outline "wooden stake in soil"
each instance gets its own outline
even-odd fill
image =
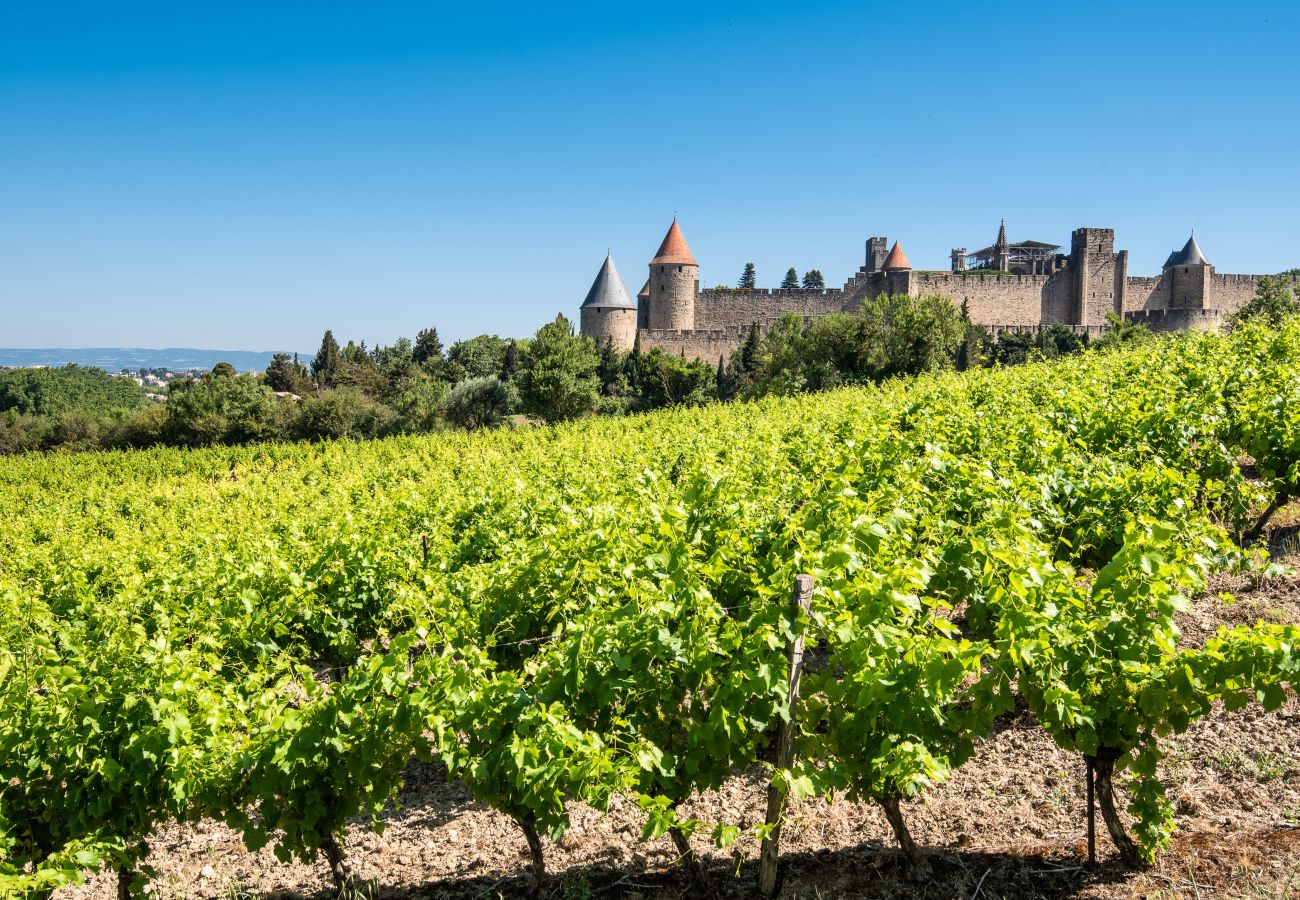
[[[780,830],[786,792],[784,783],[775,777],[768,787],[768,801],[765,823],[772,828],[769,835],[761,844],[759,878],[759,890],[764,897],[772,897],[776,893]],[[803,655],[803,636],[797,634],[791,641],[787,650],[789,661],[789,678],[786,703],[788,720],[779,720],[775,764],[777,770],[790,768],[794,758],[794,741],[797,725],[795,716],[798,702]],[[806,615],[810,608],[813,586],[812,576],[801,574],[796,576],[792,600],[792,609],[796,616],[801,612]]]
[[[1086,784],[1088,816],[1087,828],[1088,858],[1088,866],[1095,866],[1096,862],[1095,831],[1095,809],[1093,757],[1085,755],[1086,769]]]

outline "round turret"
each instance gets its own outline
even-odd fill
[[[616,350],[621,352],[631,350],[634,344],[637,330],[637,308],[627,292],[611,256],[607,256],[580,309],[580,331],[582,335],[592,338],[599,347],[610,341]]]
[[[695,326],[695,298],[699,290],[698,267],[675,218],[656,255],[649,263],[649,328],[657,329],[693,330]]]

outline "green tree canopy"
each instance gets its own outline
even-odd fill
[[[0,412],[11,410],[25,414],[55,416],[65,413],[83,413],[101,415],[140,408],[147,402],[142,388],[129,378],[111,376],[102,370],[70,364],[62,368],[48,369],[25,368],[0,373]]]
[[[781,289],[791,290],[799,288],[800,284],[798,274],[794,267],[790,267],[787,271],[780,285]]]
[[[899,294],[878,296],[863,301],[863,353],[867,371],[873,379],[951,368],[965,336],[965,324],[957,307],[946,297],[935,295],[921,297]]]
[[[637,357],[633,365],[633,378],[644,409],[678,405],[704,405],[715,398],[716,378],[714,367],[699,360],[689,361],[679,356],[668,353],[661,348],[657,347]]]
[[[510,391],[507,385],[494,376],[467,379],[454,386],[447,394],[444,406],[444,416],[449,423],[465,429],[479,429],[491,427],[500,423],[509,412],[510,402]]]
[[[168,433],[173,442],[189,445],[202,445],[220,443],[238,443],[270,437],[276,400],[271,389],[252,376],[206,376],[189,385],[187,389],[171,393],[168,405]]]
[[[470,378],[482,378],[498,376],[502,371],[505,352],[509,342],[497,335],[483,334],[470,339],[454,342],[447,354],[449,380],[454,382]]]
[[[418,332],[412,351],[413,361],[434,377],[440,377],[442,373],[442,367],[444,363],[443,352],[443,344],[439,337],[436,328],[427,328]]]
[[[312,386],[307,370],[300,362],[284,353],[276,353],[265,371],[265,383],[274,391],[303,395],[310,391]]]
[[[803,288],[808,289],[825,289],[825,282],[822,273],[817,269],[812,269],[804,273],[802,284]]]
[[[577,417],[592,411],[598,403],[600,384],[598,374],[599,356],[593,342],[589,339],[575,334],[572,324],[562,314],[539,330],[524,354],[521,369],[517,378],[521,401],[524,409],[550,423]]]

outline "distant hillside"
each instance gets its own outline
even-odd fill
[[[209,369],[220,361],[227,361],[240,371],[265,369],[276,351],[213,350],[186,348],[147,349],[143,348],[23,349],[0,349],[0,366],[62,366],[70,363],[101,368],[111,373],[124,369],[167,368],[178,371],[193,369]],[[310,361],[310,353],[302,357]]]

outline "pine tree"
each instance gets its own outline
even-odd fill
[[[418,332],[412,352],[412,359],[427,372],[432,376],[436,378],[441,375],[444,366],[443,345],[438,335],[436,328],[428,328]]]
[[[783,280],[781,283],[780,288],[784,290],[791,290],[800,288],[799,281],[797,272],[795,268],[791,267],[787,271]]]
[[[751,290],[755,288],[756,284],[756,276],[754,262],[747,262],[738,283],[738,288],[741,289]]]
[[[319,386],[323,388],[332,388],[335,383],[341,361],[341,352],[338,344],[333,335],[331,330],[326,330],[319,349],[312,362],[312,374]]]
[[[824,278],[820,270],[815,269],[811,269],[804,274],[802,284],[803,288],[808,289],[824,289],[825,285]]]

